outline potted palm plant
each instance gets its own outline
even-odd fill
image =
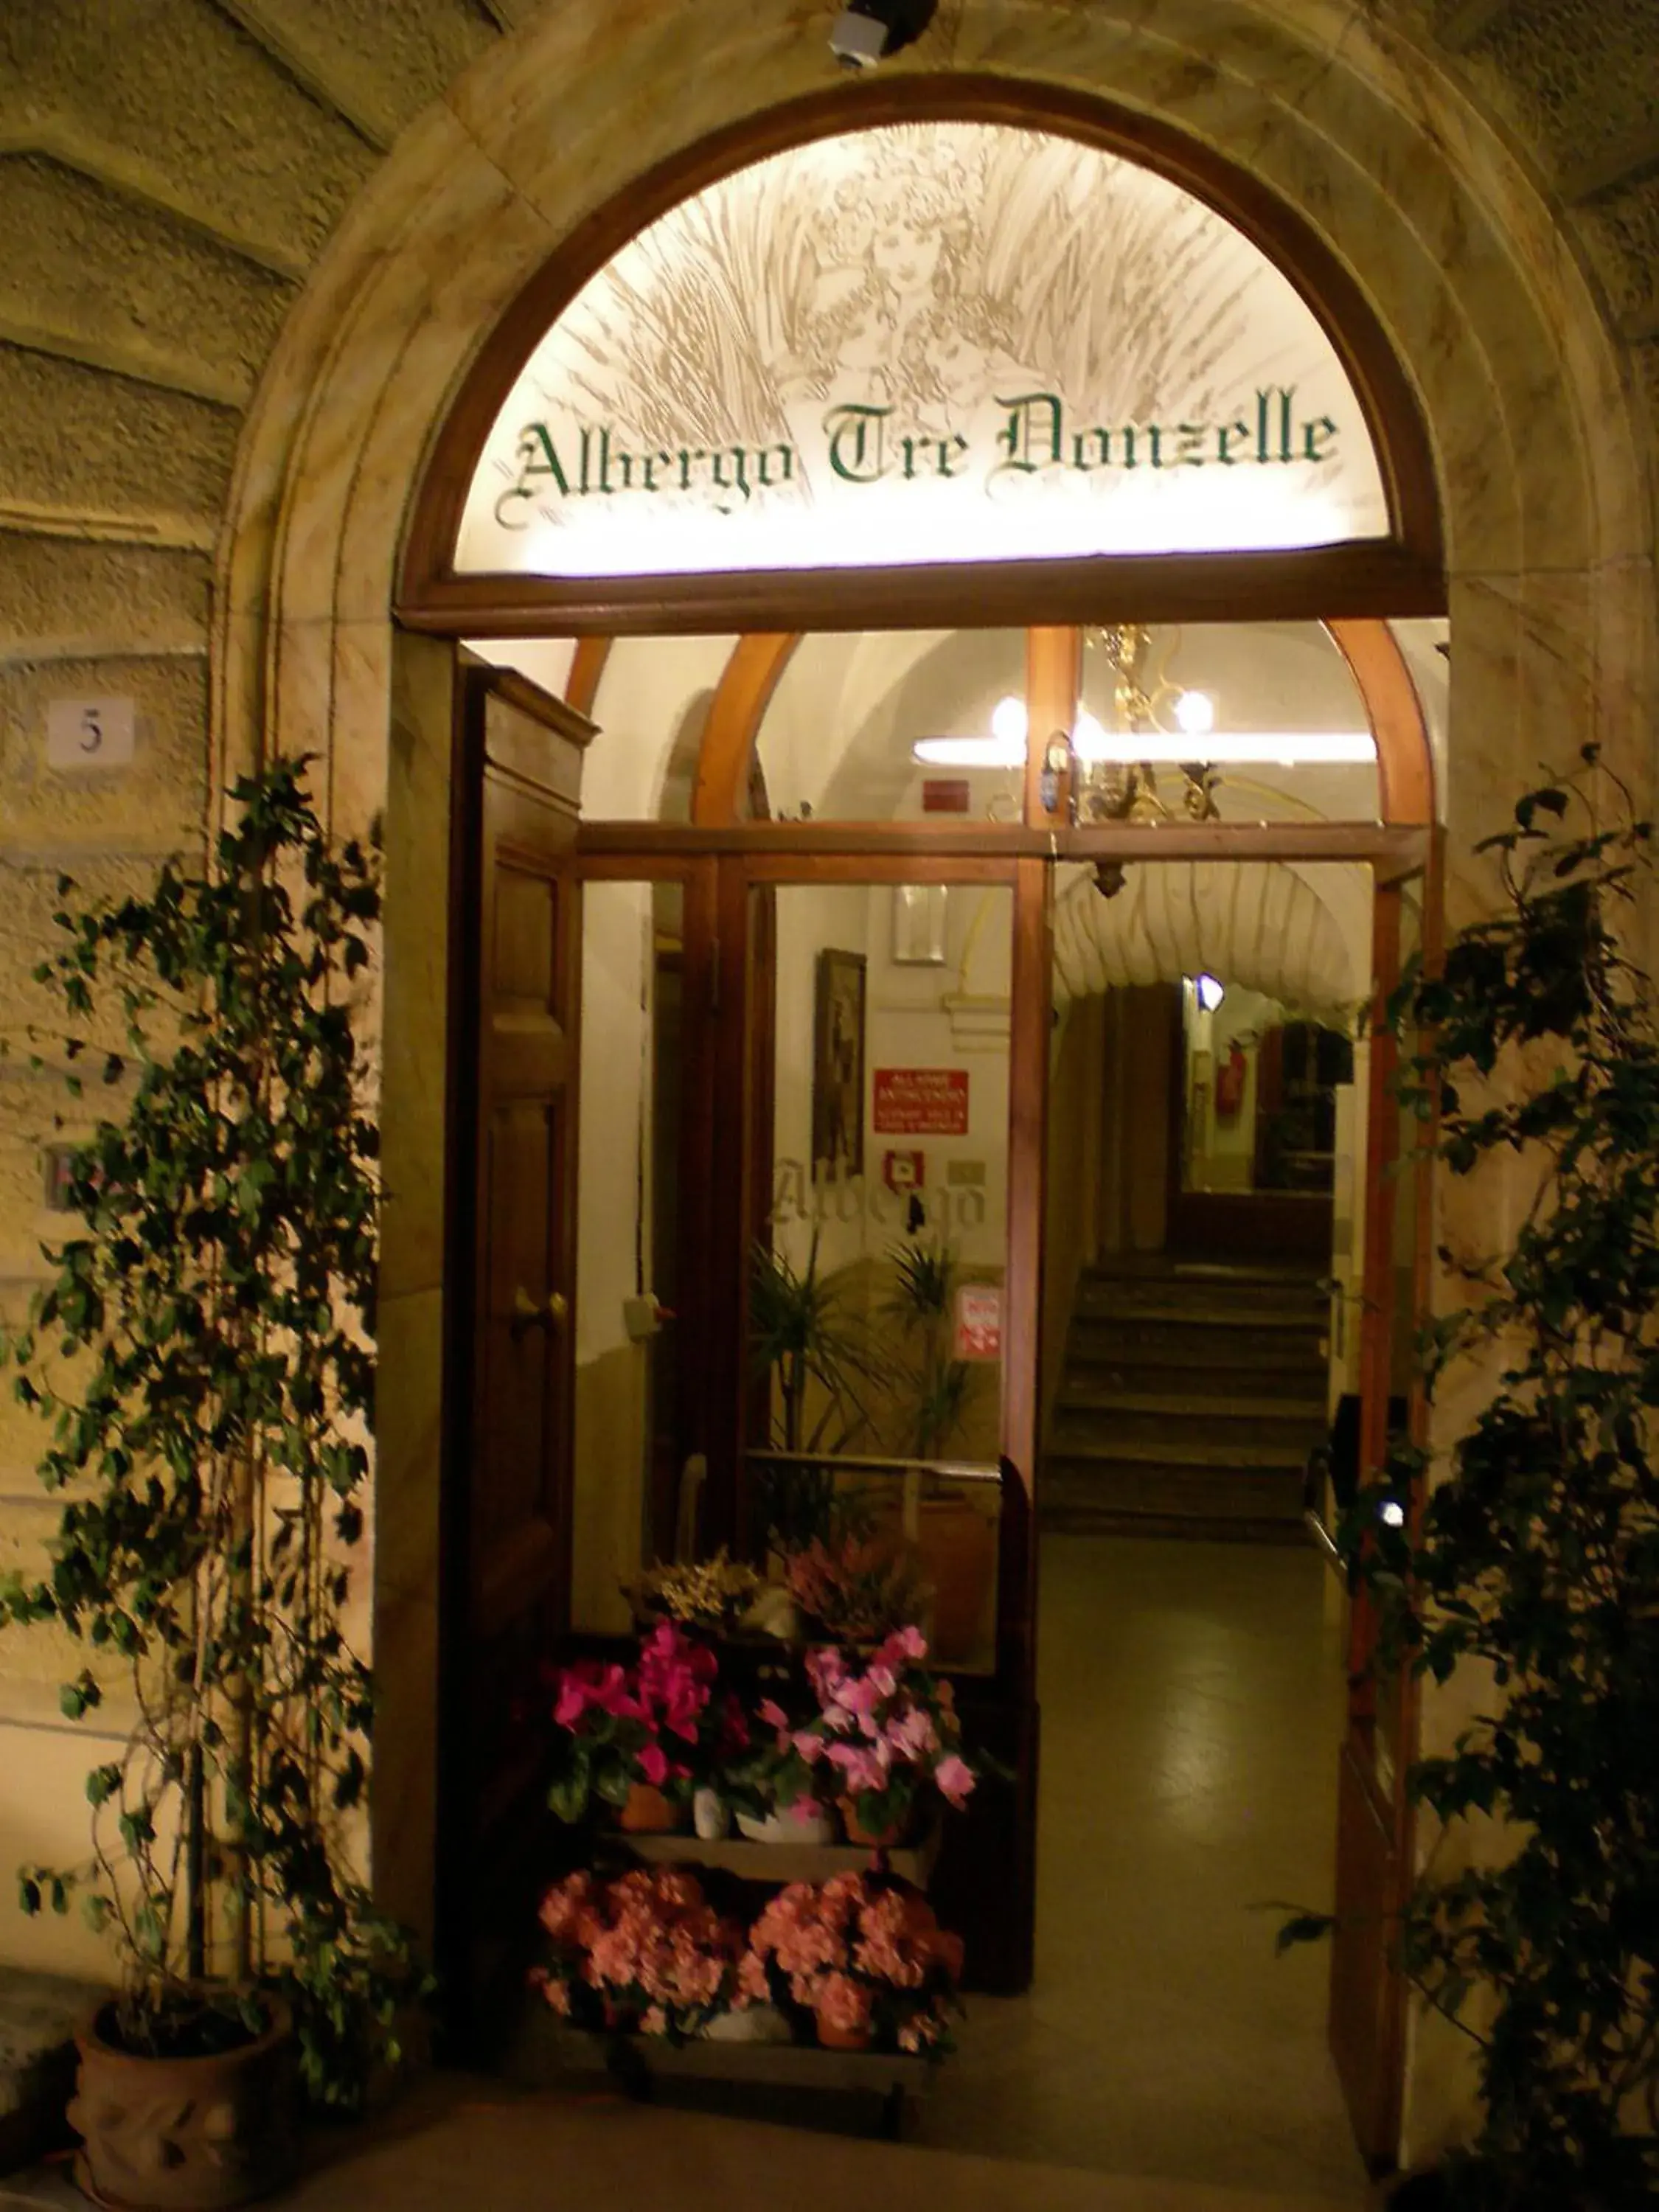
[[[906,1243],[890,1253],[896,1278],[884,1310],[897,1328],[902,1349],[897,1364],[906,1425],[905,1446],[919,1460],[938,1459],[963,1428],[970,1380],[969,1364],[951,1354],[951,1321],[959,1267],[951,1245],[941,1240],[930,1245]],[[943,1661],[962,1660],[972,1653],[994,1568],[995,1528],[962,1492],[936,1477],[926,1480],[917,1507],[915,1547],[921,1571],[933,1589],[932,1640],[935,1654]]]
[[[838,1283],[819,1272],[819,1235],[815,1227],[804,1268],[797,1269],[786,1254],[758,1241],[752,1249],[748,1297],[750,1371],[771,1393],[771,1444],[797,1463],[769,1468],[757,1487],[758,1523],[769,1545],[786,1554],[830,1536],[838,1524],[838,1503],[833,1462],[871,1425],[867,1398],[884,1381],[885,1365],[861,1316],[848,1304]]]
[[[53,1623],[85,1647],[88,1662],[61,1694],[72,1720],[125,1693],[125,1748],[88,1772],[92,1850],[82,1865],[21,1870],[23,1909],[81,1911],[114,1940],[121,1985],[85,2032],[72,2123],[83,2138],[81,2174],[99,2199],[147,2206],[224,2206],[270,2188],[293,2167],[298,2093],[325,2106],[359,2103],[372,2070],[396,2059],[398,2016],[421,1985],[402,1934],[375,1914],[356,1865],[372,1684],[347,1638],[353,1557],[362,1541],[374,1370],[377,1131],[366,1109],[352,1009],[380,907],[375,860],[355,844],[331,847],[305,792],[305,762],[287,762],[234,787],[235,816],[203,875],[166,865],[146,894],[84,904],[62,883],[61,949],[35,973],[62,1008],[65,1031],[34,1058],[58,1057],[77,1097],[90,1066],[126,1102],[73,1152],[66,1194],[80,1228],[46,1254],[52,1271],[7,1347],[16,1395],[49,1425],[40,1479],[64,1502],[47,1573],[0,1581],[0,1620]]]

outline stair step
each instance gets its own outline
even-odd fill
[[[1310,1368],[1324,1366],[1319,1352],[1319,1333],[1310,1329],[1293,1332],[1243,1325],[1224,1331],[1172,1322],[1147,1322],[1080,1316],[1072,1323],[1071,1352],[1093,1360],[1107,1357],[1134,1362],[1161,1361],[1167,1364],[1252,1370],[1261,1363]]]
[[[1301,1466],[1325,1437],[1324,1425],[1292,1419],[1282,1422],[1260,1419],[1240,1422],[1173,1421],[1164,1416],[1132,1414],[1105,1416],[1062,1408],[1058,1411],[1051,1434],[1052,1448],[1086,1455],[1118,1456],[1158,1450],[1197,1463],[1251,1463],[1243,1455],[1258,1452],[1273,1455],[1265,1463]]]
[[[1215,1422],[1260,1419],[1277,1423],[1297,1423],[1322,1435],[1328,1424],[1324,1396],[1240,1396],[1231,1392],[1214,1394],[1195,1407],[1193,1394],[1188,1389],[1144,1389],[1086,1377],[1074,1377],[1068,1370],[1062,1379],[1056,1410],[1062,1413],[1158,1416]]]
[[[1316,1332],[1325,1326],[1328,1309],[1325,1301],[1288,1305],[1254,1296],[1235,1301],[1172,1297],[1166,1294],[1144,1299],[1124,1297],[1115,1292],[1083,1291],[1074,1305],[1074,1318],[1098,1322],[1110,1321],[1130,1324],[1163,1323],[1193,1329],[1230,1330],[1246,1327],[1290,1332]]]
[[[1259,1470],[1294,1472],[1299,1482],[1308,1453],[1293,1445],[1212,1443],[1206,1439],[1191,1439],[1176,1431],[1150,1438],[1078,1437],[1057,1423],[1048,1455],[1050,1462],[1065,1461],[1088,1466],[1136,1465],[1248,1474]]]
[[[1204,1358],[1152,1359],[1108,1350],[1096,1352],[1073,1345],[1062,1374],[1061,1392],[1121,1391],[1178,1400],[1184,1406],[1201,1405],[1207,1413],[1215,1401],[1231,1401],[1245,1395],[1257,1398],[1271,1391],[1279,1403],[1317,1410],[1322,1421],[1328,1375],[1324,1362],[1310,1358],[1281,1362],[1242,1359],[1219,1364]]]
[[[1158,1463],[1107,1468],[1076,1466],[1063,1454],[1054,1454],[1044,1463],[1038,1489],[1038,1516],[1043,1526],[1080,1528],[1110,1516],[1279,1527],[1299,1531],[1304,1524],[1300,1475],[1290,1471],[1229,1474]]]

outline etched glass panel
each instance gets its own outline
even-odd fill
[[[1287,278],[1222,216],[1175,185],[1121,158],[1061,137],[994,125],[904,124],[826,138],[744,168],[659,218],[592,278],[538,344],[489,432],[466,504],[455,557],[458,570],[579,578],[1304,547],[1388,534],[1387,501],[1359,398],[1323,328]]]

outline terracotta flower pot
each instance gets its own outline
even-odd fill
[[[843,1796],[837,1801],[848,1842],[857,1846],[875,1849],[892,1849],[902,1844],[908,1832],[908,1821],[901,1818],[878,1832],[872,1832],[863,1826],[859,1818],[854,1800],[850,1796]]]
[[[299,2159],[299,2104],[292,2021],[286,2006],[272,2002],[270,2027],[258,2039],[223,2054],[167,2059],[126,2052],[106,2038],[106,2007],[76,2038],[80,2056],[76,2092],[66,2112],[70,2124],[83,2140],[76,2160],[76,2179],[97,2203],[149,2212],[219,2212],[273,2191],[294,2179]]]
[[[853,2051],[868,2050],[873,2039],[873,2027],[867,2022],[860,2028],[851,2029],[831,2024],[819,2013],[814,2015],[817,2040],[821,2046],[827,2049]]]
[[[678,1825],[678,1811],[658,1787],[637,1781],[630,1786],[629,1796],[618,1812],[618,1825],[623,1831],[631,1833],[659,1833],[673,1832]]]

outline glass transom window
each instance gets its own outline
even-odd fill
[[[455,561],[458,571],[583,578],[1304,548],[1387,535],[1390,519],[1372,443],[1356,392],[1320,322],[1286,277],[1224,217],[1166,179],[1115,155],[1052,135],[976,123],[921,123],[863,131],[815,142],[742,169],[653,222],[590,281],[538,344],[490,430],[466,501]]]

